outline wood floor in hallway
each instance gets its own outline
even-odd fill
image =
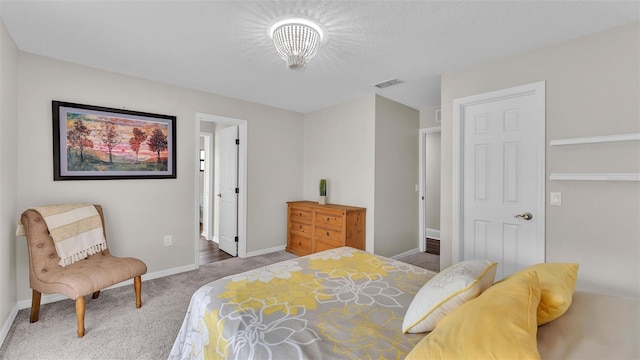
[[[202,236],[200,236],[199,247],[199,265],[207,264],[222,260],[229,259],[234,257],[219,249],[218,243],[212,241],[208,241]]]

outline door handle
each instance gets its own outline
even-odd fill
[[[221,195],[223,194],[219,193],[216,195],[221,198],[223,196]]]
[[[530,212],[526,212],[522,214],[515,215],[514,218],[522,218],[527,221],[532,219],[533,217],[533,216]]]

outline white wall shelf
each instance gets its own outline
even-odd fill
[[[640,173],[552,173],[549,177],[550,180],[581,181],[616,181],[621,182],[640,181]],[[552,140],[550,142],[550,146],[586,144],[612,142],[629,141],[640,140],[640,133],[626,133],[624,134],[620,134],[597,136],[583,137],[567,138]]]
[[[606,135],[600,136],[580,137],[551,140],[550,143],[551,146],[564,145],[569,145],[584,144],[595,143],[612,142],[627,141],[640,140],[640,133],[627,133],[625,134]]]
[[[562,180],[585,181],[640,181],[640,173],[552,173],[549,178],[551,180]]]

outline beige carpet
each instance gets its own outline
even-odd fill
[[[440,270],[440,256],[423,252],[419,252],[399,259],[410,264],[424,268],[432,271],[439,272]]]
[[[135,299],[132,285],[103,291],[98,299],[92,300],[89,295],[86,303],[85,336],[79,340],[76,333],[75,301],[65,300],[41,306],[39,322],[29,324],[29,309],[24,309],[19,312],[0,350],[0,359],[17,360],[36,359],[40,360],[53,359],[59,360],[72,359],[166,359],[181,325],[192,293],[204,284],[223,277],[296,257],[289,253],[282,251],[244,259],[235,258],[201,266],[200,269],[153,280],[143,281],[142,293],[143,307],[135,309]],[[439,256],[423,253],[418,253],[400,260],[437,271]]]

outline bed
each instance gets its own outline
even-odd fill
[[[202,287],[194,293],[184,321],[170,355],[170,359],[209,358],[258,359],[278,359],[347,358],[358,359],[373,358],[395,359],[404,357],[424,335],[418,334],[405,335],[400,330],[405,310],[415,294],[435,273],[418,267],[351,248],[345,247],[330,250],[286,261],[215,281]]]
[[[403,323],[414,298],[436,273],[398,261],[351,248],[343,247],[285,261],[211,282],[195,292],[168,359],[320,359],[402,359],[423,344],[429,332],[404,333]],[[640,359],[639,330],[640,303],[637,299],[576,292],[573,306],[559,319],[538,327],[534,315],[533,346],[538,348],[542,358],[565,359],[605,358]],[[605,316],[601,310],[613,306]]]

